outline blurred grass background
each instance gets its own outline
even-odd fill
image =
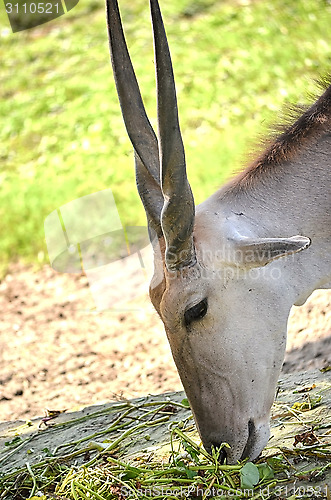
[[[145,224],[144,212],[135,187],[132,150],[123,125],[110,66],[103,0],[80,0],[79,5],[67,14],[40,27],[13,34],[2,3],[0,7],[0,52],[1,64],[0,111],[1,118],[0,135],[0,266],[3,273],[9,263],[17,259],[42,263],[48,261],[43,226],[46,215],[62,205],[81,196],[107,188],[112,188],[122,222],[126,225]],[[315,79],[330,72],[331,54],[330,38],[331,6],[327,0],[222,0],[161,0],[175,71],[182,129],[186,150],[189,179],[198,203],[211,194],[236,170],[245,162],[245,154],[257,141],[258,136],[266,132],[268,123],[279,123],[285,104],[306,102],[307,93],[316,91]],[[154,125],[156,112],[152,39],[147,0],[121,0],[120,5],[128,42],[147,110]]]

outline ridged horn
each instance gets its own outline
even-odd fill
[[[165,259],[168,270],[176,270],[192,264],[196,261],[193,239],[193,228],[195,211],[193,195],[187,177],[186,170],[185,153],[179,125],[178,110],[174,77],[169,47],[159,5],[157,0],[150,0],[153,29],[157,86],[159,139],[161,172],[161,185],[164,201],[161,217],[161,223],[166,245],[166,252]]]
[[[154,231],[159,238],[163,235],[160,222],[161,212],[164,202],[160,186],[160,170],[159,151],[157,138],[147,116],[126,43],[121,21],[117,0],[106,0],[106,6],[110,51],[114,76],[123,117],[128,134],[135,151],[137,188],[146,212],[151,236]]]

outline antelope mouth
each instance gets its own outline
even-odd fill
[[[270,433],[269,424],[262,422],[256,424],[254,420],[250,419],[248,423],[248,437],[242,452],[234,447],[226,448],[223,446],[219,453],[219,462],[222,464],[226,462],[230,464],[236,463],[237,461],[241,461],[247,458],[253,460],[259,456],[269,439]],[[208,452],[210,452],[212,447],[216,449],[221,447],[221,443],[212,442],[207,448]]]

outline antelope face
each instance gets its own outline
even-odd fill
[[[285,348],[286,321],[290,306],[281,279],[272,281],[270,271],[279,265],[282,270],[281,257],[302,250],[310,244],[309,239],[301,236],[286,238],[262,238],[257,236],[251,228],[238,223],[233,217],[235,213],[229,199],[224,204],[219,197],[208,200],[195,210],[194,200],[186,174],[185,155],[179,125],[175,86],[169,49],[159,7],[157,0],[150,0],[154,39],[158,103],[159,137],[155,135],[146,114],[125,41],[116,0],[107,0],[107,12],[110,46],[115,80],[125,124],[135,152],[137,187],[146,212],[151,240],[154,246],[155,272],[150,289],[151,299],[164,324],[176,365],[189,400],[205,447],[217,446],[226,441],[231,447],[227,452],[228,461],[233,462],[244,457],[255,458],[266,444],[269,434],[268,419]],[[268,270],[255,276],[250,271],[264,268]]]
[[[150,289],[151,299],[163,322],[179,374],[191,406],[205,448],[217,447],[226,442],[232,447],[226,450],[228,463],[232,463],[247,457],[254,459],[259,455],[269,438],[269,416],[284,355],[286,339],[286,322],[291,305],[282,280],[283,260],[270,257],[270,240],[256,239],[255,259],[270,259],[269,265],[260,266],[258,261],[247,263],[247,239],[241,244],[231,242],[213,230],[207,237],[206,228],[215,226],[206,222],[206,215],[195,217],[194,235],[196,262],[177,271],[168,271],[162,259],[162,248],[155,255],[155,272]],[[279,257],[287,255],[289,250],[288,246],[294,239],[277,241]]]

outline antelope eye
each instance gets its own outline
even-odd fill
[[[186,326],[189,326],[192,322],[193,321],[201,319],[205,316],[207,312],[208,306],[207,298],[205,298],[197,304],[185,311],[184,316]]]

